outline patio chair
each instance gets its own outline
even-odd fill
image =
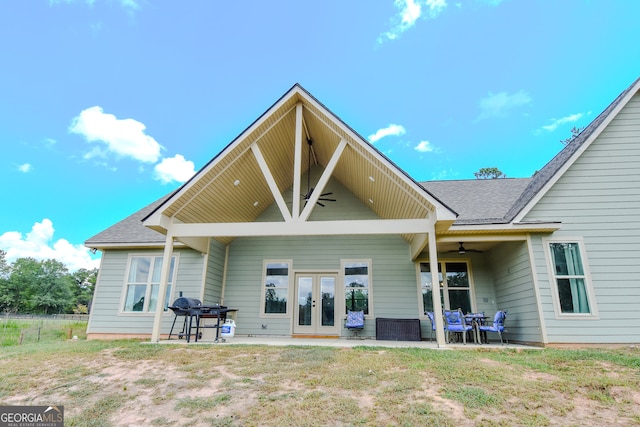
[[[436,330],[436,326],[435,322],[434,313],[429,311],[426,312],[426,313],[428,317],[431,324],[430,336],[430,340],[433,341],[433,337],[434,333]]]
[[[466,346],[466,337],[468,332],[472,331],[473,327],[472,325],[468,324],[463,313],[460,308],[456,311],[445,311],[444,317],[445,325],[444,329],[447,333],[447,342],[450,342],[450,332],[462,334],[463,342]]]
[[[353,338],[358,337],[358,333],[364,329],[364,311],[353,311],[349,310],[347,314],[346,322],[345,323],[345,327],[353,332]]]
[[[480,325],[478,329],[482,332],[490,332],[497,333],[499,336],[502,345],[506,341],[508,345],[508,341],[506,338],[505,322],[507,315],[507,310],[498,310],[495,314],[492,324],[486,325]],[[503,340],[503,334],[504,335],[504,342]]]

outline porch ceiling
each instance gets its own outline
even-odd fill
[[[306,174],[310,147],[307,141],[312,140],[311,163],[327,168],[342,139],[347,143],[331,175],[382,219],[415,219],[426,218],[430,212],[445,209],[451,219],[456,215],[443,205],[353,131],[297,85],[213,159],[154,213],[171,218],[178,223],[236,223],[253,222],[270,206],[278,201],[260,164],[259,153],[264,158],[268,171],[291,216],[294,184],[296,174],[295,165],[296,132],[301,132],[299,184],[302,196],[307,192]],[[296,126],[297,104],[302,105],[302,126]],[[159,231],[165,231],[156,222],[150,226]],[[228,243],[232,238],[219,238],[222,243]],[[403,235],[411,243],[413,235]],[[331,209],[330,203],[323,209]],[[302,199],[300,210],[305,206]]]

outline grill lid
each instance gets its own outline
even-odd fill
[[[172,306],[172,307],[185,310],[196,307],[200,307],[202,304],[200,300],[195,298],[183,297],[178,297],[174,302]]]

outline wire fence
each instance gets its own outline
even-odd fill
[[[70,339],[85,339],[88,319],[88,315],[69,314],[45,315],[26,315],[6,314],[1,317],[0,324],[0,347],[9,346],[22,345],[32,343],[58,341]]]

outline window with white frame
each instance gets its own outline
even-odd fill
[[[163,259],[163,256],[131,256],[129,259],[129,264],[124,303],[123,312],[155,312],[157,305]],[[172,256],[167,288],[165,298],[164,311],[167,311],[172,293],[173,285],[172,287],[176,260],[176,256]]]
[[[264,297],[263,314],[283,314],[287,313],[287,304],[289,292],[289,283],[290,261],[265,261],[263,271],[263,285]]]
[[[370,299],[371,295],[370,282],[370,260],[356,260],[352,261],[346,260],[342,262],[342,269],[344,278],[345,300],[345,307],[346,311],[363,311],[366,316],[370,311]]]
[[[555,294],[557,298],[557,306],[561,314],[594,314],[594,305],[591,299],[590,287],[583,260],[583,256],[579,242],[567,242],[549,241],[549,257],[551,265],[551,273]]]
[[[464,313],[472,312],[471,293],[471,285],[468,262],[438,262],[438,276],[442,308],[446,310],[456,310],[460,307]],[[423,312],[433,311],[433,303],[432,296],[433,288],[431,271],[429,262],[419,262],[419,276],[422,300]]]

